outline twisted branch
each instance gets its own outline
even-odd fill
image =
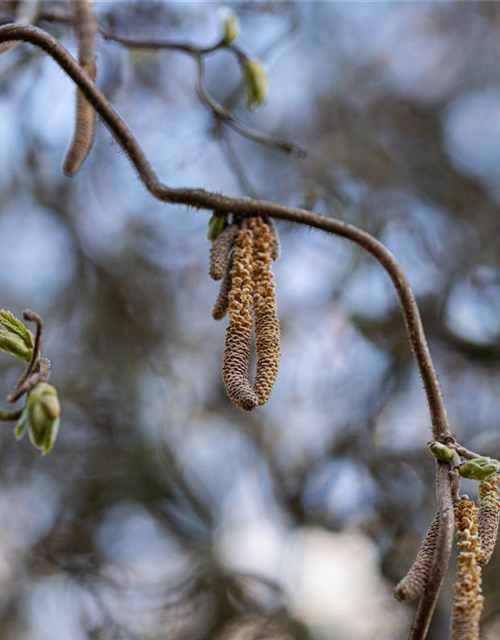
[[[158,200],[227,214],[233,213],[241,217],[263,216],[309,226],[351,240],[373,256],[385,270],[391,279],[397,293],[403,314],[409,340],[422,378],[431,416],[433,438],[443,444],[452,440],[440,386],[425,336],[417,304],[408,280],[392,253],[378,240],[355,226],[302,209],[256,199],[240,199],[193,188],[172,188],[160,181],[132,132],[113,107],[69,53],[54,37],[39,28],[8,25],[0,28],[0,43],[11,41],[23,41],[31,43],[49,54],[74,82],[91,103],[129,159],[147,190]],[[453,521],[451,482],[446,464],[437,463],[437,495],[440,518],[440,526],[436,554],[428,584],[421,600],[411,635],[411,640],[423,640],[426,635],[448,563],[452,543]]]

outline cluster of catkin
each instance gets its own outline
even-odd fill
[[[480,619],[484,601],[481,589],[481,567],[487,564],[491,558],[496,544],[500,519],[499,475],[495,474],[480,483],[478,506],[465,495],[456,501],[454,507],[458,553],[457,562],[457,577],[455,585],[451,623],[451,640],[480,640]],[[437,513],[429,527],[416,558],[408,573],[395,588],[394,595],[401,602],[410,602],[422,594],[428,582],[435,555],[439,530],[439,514]]]
[[[213,319],[220,320],[228,314],[229,320],[226,333],[222,372],[224,384],[229,397],[236,406],[248,411],[268,402],[277,377],[280,353],[280,331],[273,280],[272,263],[279,255],[279,244],[275,230],[271,223],[259,216],[229,225],[214,240],[210,256],[210,274],[213,279],[222,281],[219,293],[212,312]],[[255,332],[255,344],[257,361],[254,383],[250,381],[250,365],[252,328]]]

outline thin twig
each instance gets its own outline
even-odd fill
[[[224,49],[230,51],[238,60],[241,66],[248,57],[242,50],[233,43],[229,44],[222,38],[212,45],[201,47],[185,41],[175,41],[163,39],[143,39],[122,35],[95,22],[96,28],[105,40],[112,41],[132,48],[166,50],[182,52],[191,56],[197,62],[197,80],[196,91],[201,103],[219,120],[246,138],[288,154],[292,154],[302,158],[307,157],[307,149],[299,143],[265,133],[244,124],[225,107],[212,97],[205,88],[203,82],[204,70],[203,57]],[[44,12],[39,15],[39,20],[68,23],[73,23],[78,26],[82,21],[80,17],[77,21],[68,14],[56,12]],[[69,175],[74,175],[71,162],[65,162],[64,171]],[[7,21],[13,21],[13,17],[0,15],[0,23]],[[80,4],[88,5],[88,0],[75,0],[75,9]],[[80,63],[91,76],[83,61],[80,56]],[[80,112],[84,109],[79,101]]]
[[[43,321],[40,315],[28,309],[23,312],[23,318],[27,321],[35,323],[37,327],[32,355],[26,369],[15,385],[12,391],[7,398],[9,402],[14,402],[35,387],[40,381],[48,381],[51,369],[50,360],[40,357],[40,349],[43,330]]]

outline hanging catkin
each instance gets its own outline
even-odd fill
[[[497,539],[500,516],[500,506],[498,485],[500,478],[499,474],[495,474],[486,480],[481,482],[479,486],[479,534],[481,545],[481,552],[480,561],[481,565],[487,565],[494,551]]]
[[[258,404],[258,399],[249,381],[249,367],[252,324],[251,308],[253,296],[253,233],[249,230],[240,230],[236,239],[233,252],[232,267],[230,271],[231,283],[228,308],[229,322],[226,332],[222,371],[223,379],[228,396],[234,404],[243,409],[249,411],[255,408]]]
[[[230,254],[235,240],[239,232],[238,226],[233,223],[224,229],[215,239],[212,244],[210,252],[209,267],[209,271],[210,277],[214,280],[220,280],[225,277],[229,269]]]
[[[230,262],[225,275],[220,285],[219,292],[212,311],[212,316],[214,320],[220,321],[226,316],[229,305],[229,296],[231,289],[231,274],[232,262]]]
[[[249,226],[254,236],[253,252],[254,262],[253,280],[254,284],[254,311],[257,361],[255,379],[253,387],[258,399],[259,406],[269,401],[277,377],[280,354],[280,328],[278,319],[272,270],[272,251],[273,235],[270,227],[261,217],[248,219]]]
[[[437,542],[439,530],[439,513],[436,513],[427,531],[415,560],[407,574],[399,583],[394,590],[394,594],[396,599],[401,602],[410,602],[419,596],[424,590],[429,578]]]
[[[479,624],[484,600],[481,591],[481,568],[479,564],[479,559],[481,552],[478,531],[478,510],[474,502],[469,500],[467,496],[462,496],[454,507],[456,527],[457,544],[459,551],[457,559],[457,581],[454,586],[454,593],[451,626],[451,640],[479,640],[480,636]]]
[[[63,172],[70,177],[76,174],[86,158],[93,144],[95,127],[95,110],[78,88],[77,93],[75,131],[69,148],[66,154],[63,164]],[[95,43],[98,27],[97,21],[92,10],[92,0],[73,0],[74,16],[73,24],[78,38],[79,48],[78,57],[80,65],[93,81],[96,76]]]
[[[275,261],[279,258],[281,254],[281,250],[279,238],[277,230],[274,224],[270,219],[266,219],[266,223],[270,228],[272,235],[271,249],[271,253],[273,261]]]

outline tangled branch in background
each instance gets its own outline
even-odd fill
[[[394,256],[376,238],[354,226],[298,208],[256,199],[238,199],[199,189],[173,188],[160,181],[132,132],[95,84],[93,79],[55,38],[42,29],[15,24],[0,27],[0,44],[19,41],[31,43],[51,56],[73,81],[104,122],[133,165],[146,188],[158,200],[217,212],[218,224],[232,214],[237,227],[212,249],[212,275],[222,276],[222,287],[212,315],[218,319],[230,311],[224,363],[226,387],[234,402],[247,409],[267,400],[276,376],[279,351],[279,329],[274,303],[274,291],[269,266],[278,249],[269,226],[270,219],[279,219],[319,229],[354,242],[373,256],[389,275],[397,293],[405,321],[408,339],[423,381],[430,412],[434,445],[431,450],[436,460],[437,515],[413,569],[419,576],[416,582],[407,581],[407,588],[398,587],[400,599],[406,600],[423,589],[419,606],[410,635],[411,640],[423,640],[427,635],[431,619],[448,566],[453,541],[454,505],[460,502],[459,487],[460,476],[489,483],[482,498],[483,516],[479,515],[479,536],[484,532],[485,557],[480,557],[479,544],[475,552],[476,562],[485,562],[487,549],[494,543],[499,519],[498,504],[490,495],[497,485],[489,479],[497,472],[500,463],[470,452],[456,442],[451,432],[436,371],[429,351],[417,304],[408,280]],[[224,48],[235,54],[242,69],[249,106],[258,106],[265,96],[265,75],[262,68],[232,43],[237,33],[237,24],[230,17],[225,20],[223,38],[213,46],[204,48],[181,42],[139,40],[117,34],[99,25],[99,33],[106,39],[135,47],[182,51],[195,59],[198,71],[197,89],[199,97],[215,116],[247,137],[290,153],[302,149],[295,144],[249,129],[206,93],[203,83],[204,57]],[[52,387],[39,378],[38,385],[29,390],[25,416],[32,422],[45,415],[44,427],[51,426],[51,440],[43,439],[44,447],[53,444],[53,434],[57,432],[59,406]],[[257,334],[257,371],[255,383],[251,385],[248,378],[249,343],[252,323],[251,309],[252,305]],[[475,534],[475,527],[461,518],[459,522],[460,540],[466,542]],[[39,12],[38,20],[72,23],[72,16]],[[477,640],[478,632],[474,621],[468,636],[459,636],[456,630],[465,628],[464,624],[454,626],[454,640]],[[33,366],[23,384],[45,375],[40,358]],[[470,567],[464,561],[459,567],[459,584],[465,584],[464,577]],[[30,434],[37,447],[43,441],[36,436],[31,423]],[[13,412],[4,412],[4,419],[11,420]],[[475,621],[478,609],[474,608]]]
[[[23,311],[23,318],[30,322],[34,322],[37,328],[35,336],[26,328],[24,324],[9,312],[2,310],[0,314],[0,350],[27,362],[27,366],[8,397],[8,402],[15,402],[26,394],[26,402],[24,408],[10,411],[0,409],[0,421],[16,421],[14,432],[17,438],[21,439],[27,426],[31,443],[45,455],[52,450],[58,433],[61,411],[57,391],[49,382],[51,367],[50,361],[41,355],[41,343],[43,328],[42,317],[30,310]]]

